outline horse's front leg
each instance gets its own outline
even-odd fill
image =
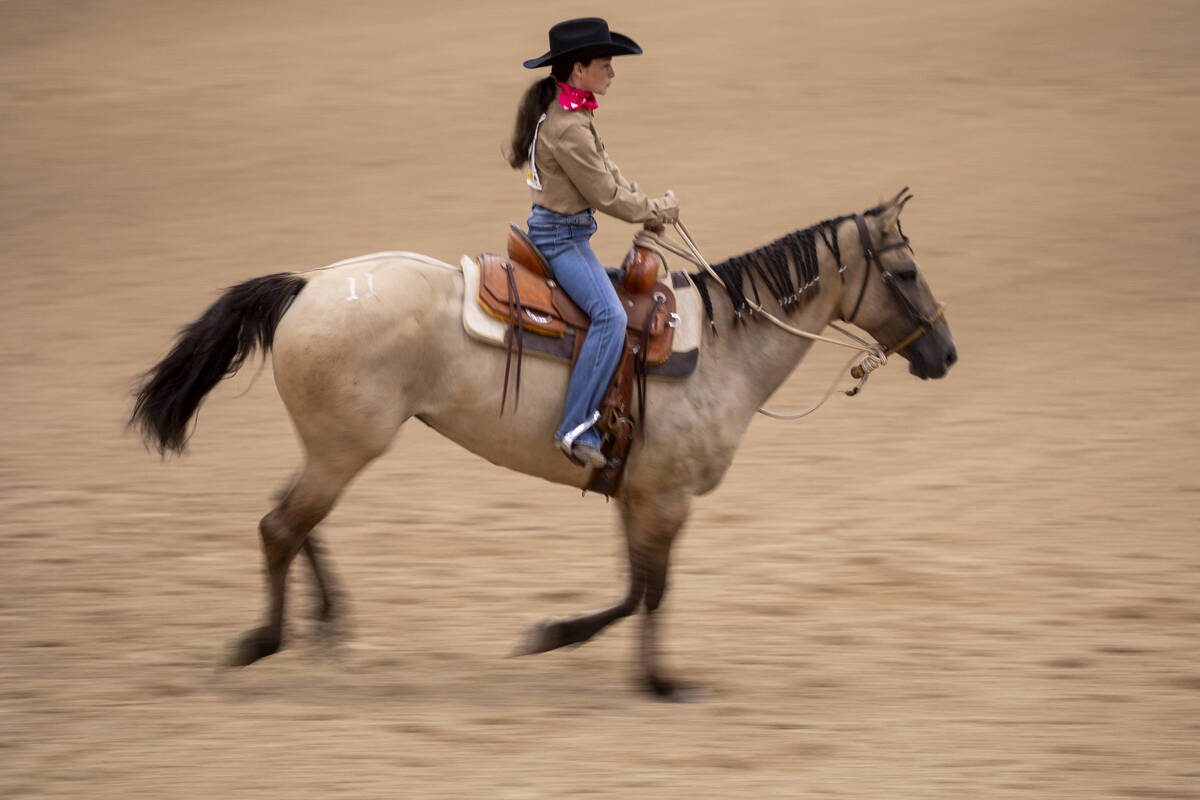
[[[643,576],[645,613],[643,618],[640,645],[641,685],[660,699],[677,702],[695,699],[696,693],[693,689],[665,676],[659,666],[657,612],[666,591],[670,550],[690,510],[690,497],[648,493],[642,496],[632,494],[622,500],[622,514],[630,544],[631,570]]]
[[[581,644],[594,636],[610,624],[635,612],[644,595],[644,577],[632,566],[633,560],[631,553],[630,558],[631,564],[628,589],[624,598],[612,606],[590,613],[568,619],[543,621],[534,625],[527,631],[523,640],[514,651],[513,655],[530,655],[545,652],[565,646]]]

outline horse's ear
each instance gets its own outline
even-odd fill
[[[885,205],[883,210],[879,217],[880,231],[885,232],[895,227],[901,212],[908,201],[912,199],[913,195],[909,194],[909,188],[905,187],[889,202]]]

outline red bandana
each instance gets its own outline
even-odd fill
[[[596,109],[598,105],[595,95],[591,92],[576,88],[562,82],[557,82],[560,92],[557,99],[560,106],[564,109],[570,111],[576,111],[582,109]]]

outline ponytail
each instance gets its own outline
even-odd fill
[[[534,133],[539,119],[558,94],[557,82],[568,82],[575,61],[582,62],[586,68],[591,59],[584,60],[578,57],[553,63],[550,75],[536,81],[526,90],[519,103],[514,129],[510,144],[510,152],[506,154],[506,158],[512,169],[519,169],[528,162],[530,145],[533,143]]]

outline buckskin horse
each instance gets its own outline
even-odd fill
[[[533,358],[525,365],[527,391],[518,413],[498,417],[505,352],[466,336],[463,325],[464,273],[457,267],[412,253],[392,252],[352,259],[313,271],[262,276],[229,288],[200,318],[181,331],[172,350],[143,377],[129,422],[160,452],[184,452],[190,422],[204,396],[223,378],[233,374],[256,348],[273,353],[274,380],[304,448],[304,466],[259,526],[265,558],[268,598],[266,624],[243,633],[234,646],[229,663],[243,667],[277,651],[282,645],[286,579],[290,563],[302,551],[313,570],[320,598],[318,618],[332,622],[340,612],[313,531],[357,473],[386,451],[403,423],[414,417],[491,463],[578,489],[587,484],[587,471],[563,457],[551,435],[560,416],[569,366],[565,363]],[[922,379],[943,377],[958,357],[948,325],[919,270],[898,219],[908,196],[901,194],[863,213],[829,219],[693,275],[711,322],[728,325],[718,336],[707,335],[693,374],[682,380],[655,382],[643,412],[653,445],[635,444],[627,459],[625,477],[614,497],[623,527],[629,560],[628,590],[615,605],[572,618],[539,623],[527,633],[517,652],[530,655],[586,641],[610,624],[641,609],[640,676],[643,687],[663,699],[682,699],[687,691],[658,669],[656,613],[665,594],[670,550],[695,498],[717,488],[754,413],[786,379],[813,344],[747,312],[755,307],[784,316],[793,327],[817,333],[835,320],[851,322],[909,361],[909,372]],[[790,275],[803,267],[811,287],[800,296]],[[797,264],[798,243],[807,246],[806,265]]]

